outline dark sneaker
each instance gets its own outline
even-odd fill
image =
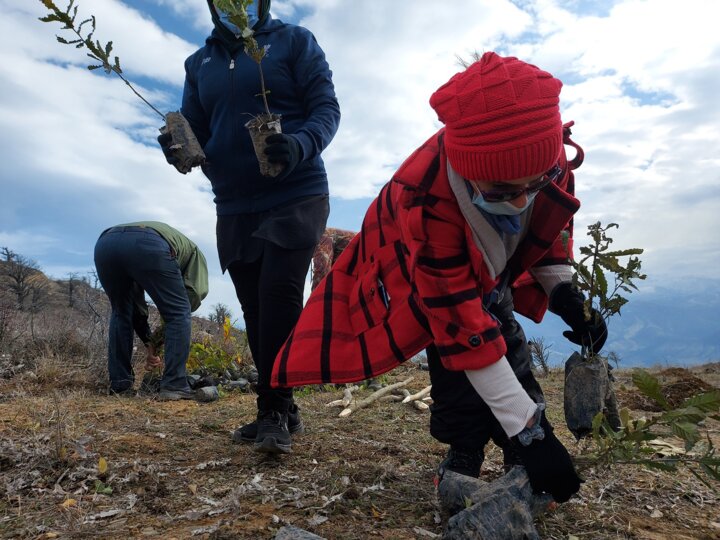
[[[194,391],[187,389],[176,390],[168,389],[161,389],[157,395],[157,399],[161,401],[193,400],[196,399],[196,395]]]
[[[459,474],[475,478],[480,477],[480,469],[484,459],[484,453],[482,449],[474,450],[470,450],[450,447],[446,457],[440,464],[437,471],[435,479],[435,485],[438,486],[446,471],[452,471]]]
[[[254,443],[257,437],[258,424],[256,420],[236,429],[231,436],[234,443]],[[297,405],[293,404],[288,413],[288,430],[291,436],[304,433],[304,425]]]
[[[258,412],[257,429],[257,434],[254,444],[255,451],[273,454],[292,453],[292,440],[288,428],[288,415],[277,411],[270,410]]]

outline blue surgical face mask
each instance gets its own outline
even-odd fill
[[[498,202],[488,202],[484,200],[481,194],[474,194],[472,198],[472,203],[485,212],[496,215],[515,216],[524,213],[532,203],[538,192],[527,194],[527,201],[525,205],[521,207],[514,206],[510,201]]]
[[[221,23],[238,38],[240,37],[242,33],[240,28],[230,20],[229,14],[220,9],[215,6],[215,8]],[[254,1],[248,5],[246,9],[249,27],[252,29],[259,21],[258,14],[258,8],[257,1]]]
[[[219,8],[215,7],[216,12],[221,23],[231,32],[238,38],[241,36],[241,29],[237,25],[230,21],[230,15]]]
[[[258,5],[257,0],[255,0],[248,5],[246,10],[250,28],[254,28],[259,21],[258,12]]]

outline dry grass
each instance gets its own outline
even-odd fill
[[[296,439],[294,453],[279,460],[263,458],[247,446],[230,444],[230,431],[254,415],[254,395],[233,393],[210,405],[191,402],[160,402],[104,396],[55,364],[38,364],[34,378],[20,376],[0,382],[0,538],[155,538],[270,539],[283,524],[292,524],[329,539],[425,539],[424,531],[440,535],[443,528],[431,478],[446,449],[428,435],[428,414],[397,403],[376,403],[341,420],[326,403],[340,397],[340,392],[305,392],[298,396],[308,433]],[[536,524],[543,538],[642,539],[720,538],[719,494],[686,472],[669,474],[618,465],[610,471],[586,470],[586,481],[579,495]],[[563,426],[561,374],[555,370],[541,381],[550,402],[550,417],[572,454],[581,455],[588,443],[576,444]],[[418,391],[428,384],[427,373],[407,365],[390,374],[387,383],[414,376],[410,391]],[[501,454],[492,446],[482,476],[489,481],[501,475]],[[632,395],[628,372],[619,372],[620,402]],[[718,386],[720,370],[716,364],[699,375],[705,383]],[[102,474],[98,467],[100,456],[107,460],[108,470]],[[709,426],[717,439],[718,425]],[[98,494],[107,486],[113,493]]]

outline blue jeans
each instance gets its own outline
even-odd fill
[[[165,324],[164,371],[160,385],[161,389],[176,390],[190,390],[186,377],[186,362],[189,355],[191,332],[191,310],[181,271],[170,245],[153,229],[141,227],[114,227],[100,236],[95,247],[95,264],[99,279],[110,301],[112,309],[109,329],[108,366],[111,389],[116,392],[131,388],[135,380],[132,365],[133,333],[134,283],[146,291],[157,307]]]

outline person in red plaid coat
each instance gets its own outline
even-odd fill
[[[605,340],[607,327],[595,311],[586,321],[582,294],[571,286],[572,217],[581,204],[574,196],[574,169],[582,162],[582,150],[570,140],[570,124],[562,125],[559,109],[560,81],[548,73],[522,61],[489,52],[434,92],[429,102],[445,126],[426,141],[401,166],[367,210],[362,227],[310,297],[294,329],[275,360],[271,384],[282,387],[310,384],[354,382],[387,372],[426,348],[432,386],[431,435],[451,446],[438,471],[438,482],[447,470],[478,478],[486,444],[491,439],[504,449],[506,467],[524,464],[535,492],[548,492],[559,502],[568,500],[581,485],[567,450],[555,436],[545,415],[543,393],[532,373],[526,338],[512,311],[516,311],[539,323],[548,307],[570,324],[569,339],[592,346],[597,353]],[[567,160],[564,143],[576,147],[574,160]]]

